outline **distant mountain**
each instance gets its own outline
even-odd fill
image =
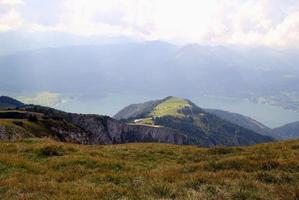
[[[138,124],[145,124],[151,126],[160,126],[175,129],[194,139],[197,143],[203,146],[215,146],[222,145],[226,146],[247,145],[271,141],[271,137],[264,136],[250,130],[237,125],[223,119],[200,108],[190,101],[188,100],[175,97],[168,97],[161,100],[147,102],[140,104],[134,104],[127,107],[122,110],[114,116],[117,119],[121,119],[129,123]]]
[[[0,90],[16,92],[23,91],[50,91],[59,93],[94,94],[100,91],[102,95],[120,92],[134,93],[142,95],[147,94],[153,96],[165,96],[170,93],[176,96],[183,96],[191,98],[195,95],[202,94],[230,95],[239,97],[276,95],[286,91],[297,94],[299,90],[296,84],[299,80],[299,72],[298,68],[299,60],[299,51],[293,49],[287,50],[280,50],[260,47],[260,48],[216,46],[204,46],[195,44],[191,45],[179,46],[160,41],[153,41],[149,42],[128,42],[124,43],[118,42],[98,45],[72,46],[52,48],[47,48],[17,53],[12,55],[0,56]]]
[[[271,136],[275,138],[280,140],[293,139],[298,139],[299,137],[299,121],[297,122],[290,123],[280,127],[272,129],[271,134]]]
[[[16,109],[14,108],[20,107],[24,105],[23,103],[15,99],[5,96],[0,96],[0,109]]]
[[[205,109],[206,112],[213,114],[223,119],[240,126],[253,131],[260,134],[264,135],[268,135],[271,131],[271,129],[270,128],[255,120],[247,116],[242,115],[237,113],[234,113],[226,111],[215,109]]]
[[[0,32],[0,43],[2,48],[0,50],[0,55],[7,55],[16,53],[24,51],[34,50],[46,48],[61,47],[70,46],[103,44],[123,44],[132,43],[140,41],[140,39],[124,37],[112,37],[96,36],[84,37],[76,35],[66,33],[50,32],[43,32],[11,31],[6,32]]]

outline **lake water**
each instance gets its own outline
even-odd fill
[[[290,122],[299,121],[299,113],[291,110],[286,110],[280,107],[273,106],[269,105],[261,104],[254,103],[244,99],[230,98],[201,95],[196,97],[190,98],[191,102],[192,101],[200,107],[205,108],[212,108],[224,110],[241,114],[249,116],[257,120],[271,128],[280,126]],[[55,107],[62,110],[70,112],[83,113],[96,114],[107,115],[112,116],[127,105],[135,103],[139,103],[151,100],[164,98],[165,97],[154,96],[150,96],[131,94],[111,94],[104,97],[98,98],[76,98],[67,101],[56,106]]]

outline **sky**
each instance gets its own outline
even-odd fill
[[[230,44],[239,45],[265,45],[270,46],[299,47],[299,0],[50,0],[0,0],[0,32],[10,32],[14,31],[23,32],[54,32],[71,34],[84,37],[97,36],[107,36],[112,37],[123,36],[148,40],[164,40],[176,43],[194,43],[216,45]]]

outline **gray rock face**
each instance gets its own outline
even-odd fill
[[[178,144],[191,144],[191,140],[181,133],[175,130],[169,128],[159,127],[154,127],[139,125],[129,125],[118,121],[112,118],[106,116],[90,115],[69,114],[66,120],[78,126],[86,131],[86,137],[90,144],[112,144],[119,143],[142,142],[156,142]]]

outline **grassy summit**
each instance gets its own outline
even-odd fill
[[[71,199],[188,199],[229,199],[241,200],[245,199],[256,200],[268,199],[273,200],[295,200],[299,198],[299,141],[293,141],[265,144],[247,147],[208,148],[200,148],[189,146],[180,146],[164,144],[132,144],[97,146],[88,146],[62,143],[44,139],[27,139],[19,142],[0,142],[0,199]]]
[[[135,122],[136,124],[153,125],[158,125],[154,123],[153,119],[160,117],[169,116],[181,118],[184,117],[184,114],[180,112],[181,109],[191,107],[190,103],[187,100],[175,97],[168,97],[161,101],[155,106],[152,109],[147,115],[146,117],[139,119],[138,118]]]
[[[170,116],[181,117],[185,116],[183,114],[178,111],[186,107],[190,107],[190,105],[188,101],[187,100],[175,97],[169,97],[168,99],[159,104],[155,107],[150,115],[154,117],[161,117],[169,115]]]

